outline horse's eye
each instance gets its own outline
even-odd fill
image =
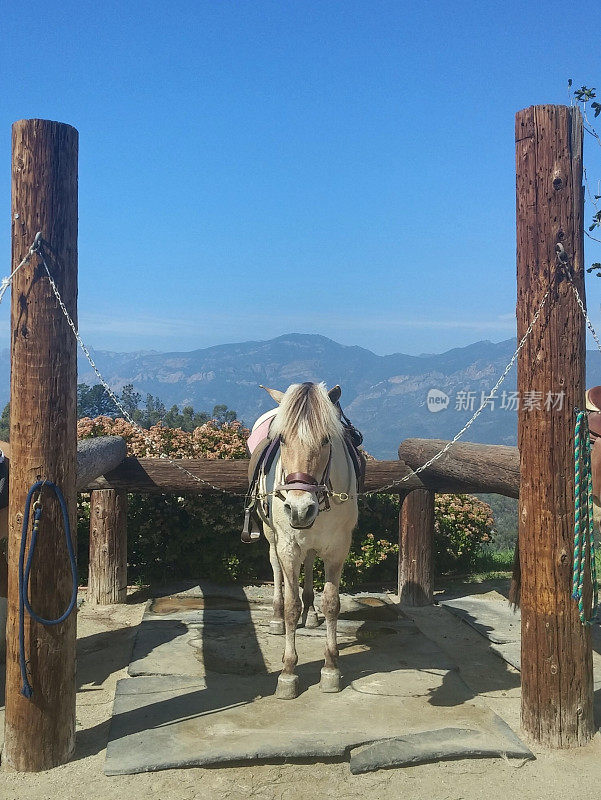
[[[283,445],[285,444],[285,441],[283,437],[281,435],[280,438],[280,444]]]
[[[324,438],[322,442],[322,446],[326,446],[329,442],[329,438],[327,437],[325,438]]]

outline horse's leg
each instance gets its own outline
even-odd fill
[[[270,545],[269,556],[273,572],[274,582],[273,609],[273,617],[269,625],[269,633],[277,635],[281,635],[285,633],[284,618],[284,606],[282,576],[282,569],[278,558],[274,540],[270,540]]]
[[[280,699],[295,699],[298,695],[298,677],[294,672],[298,659],[295,644],[296,629],[301,611],[301,603],[299,595],[300,555],[297,560],[289,557],[282,560],[282,568],[284,579],[284,608],[285,630],[285,648],[283,658],[283,668],[278,678],[276,697]]]
[[[339,585],[343,562],[330,562],[324,559],[325,573],[325,583],[321,603],[321,609],[326,621],[326,638],[325,661],[321,674],[320,688],[322,692],[338,692],[340,688],[340,671],[338,667],[337,624],[338,615],[340,610]]]
[[[316,555],[315,551],[309,551],[304,561],[304,577],[302,597],[303,606],[301,624],[305,627],[310,628],[314,628],[318,627],[318,619],[314,604],[313,575],[314,560]]]

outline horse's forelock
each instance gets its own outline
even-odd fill
[[[321,446],[324,439],[342,434],[342,427],[338,413],[328,394],[325,384],[304,383],[291,385],[285,393],[283,397],[273,423],[273,433],[284,438],[293,436],[297,437],[302,445],[308,448],[313,449]]]

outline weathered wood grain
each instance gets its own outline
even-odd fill
[[[45,477],[59,485],[67,501],[73,541],[76,536],[76,390],[77,380],[76,343],[36,256],[13,277],[11,312],[11,456],[9,511],[9,575],[17,576],[22,515],[27,491],[36,478]],[[8,597],[5,740],[2,765],[18,771],[43,771],[67,761],[73,753],[75,738],[75,667],[76,613],[58,626],[46,627],[25,617],[25,648],[34,696],[31,700],[22,696],[18,654],[18,601],[17,580],[9,580]],[[38,231],[42,232],[51,271],[72,319],[77,321],[77,178],[78,134],[74,127],[37,119],[15,122],[12,133],[12,268],[25,256]],[[46,501],[29,589],[33,608],[46,617],[56,617],[66,608],[71,592],[71,576],[64,540],[62,516],[57,502]]]
[[[424,606],[432,603],[432,549],[434,529],[434,507],[435,493],[427,489],[416,489],[408,494],[402,502],[399,518],[399,593],[401,603],[410,606]]]
[[[105,436],[77,441],[77,468],[76,487],[78,491],[84,490],[92,480],[117,467],[126,457],[127,448],[125,440],[119,436]]]
[[[580,624],[575,603],[571,598],[574,512],[573,443],[574,407],[584,408],[585,324],[565,275],[556,264],[556,245],[561,242],[568,256],[574,282],[584,299],[582,159],[582,120],[579,109],[562,106],[533,106],[516,114],[518,339],[524,335],[546,291],[550,296],[518,359],[518,389],[522,400],[518,417],[518,442],[520,454],[519,542],[521,571],[522,651],[522,727],[534,739],[553,748],[588,743],[594,734],[592,664],[590,629]],[[562,408],[545,408],[546,397],[564,392]],[[533,391],[542,402],[529,411],[523,399]]]
[[[126,602],[127,588],[127,492],[123,490],[104,489],[92,491],[90,502],[89,577],[86,599],[89,604],[102,605]]]
[[[511,497],[518,498],[520,480],[518,448],[514,447],[463,442],[456,442],[447,453],[418,475],[426,487],[439,492],[446,491],[460,493],[496,493]],[[399,447],[399,458],[413,469],[417,469],[443,448],[448,443],[443,440],[413,438],[404,440]]]
[[[248,460],[204,459],[183,459],[176,461],[187,471],[207,482],[203,484],[165,459],[128,457],[113,470],[90,482],[87,487],[88,490],[113,488],[126,490],[131,493],[174,492],[213,492],[211,485],[233,492],[244,494],[248,487]],[[365,491],[371,491],[401,478],[412,471],[400,461],[367,461]],[[411,489],[422,485],[418,479],[413,478],[408,482],[385,491],[392,493],[403,493]]]

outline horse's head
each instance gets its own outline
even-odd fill
[[[328,392],[324,384],[304,383],[291,385],[285,393],[270,389],[265,389],[280,406],[272,424],[271,435],[280,437],[280,457],[285,478],[284,483],[278,488],[284,499],[284,508],[292,528],[308,528],[313,524],[319,512],[319,498],[328,496],[326,491],[332,454],[332,441],[343,435],[338,402],[341,392],[340,387],[336,386]]]

